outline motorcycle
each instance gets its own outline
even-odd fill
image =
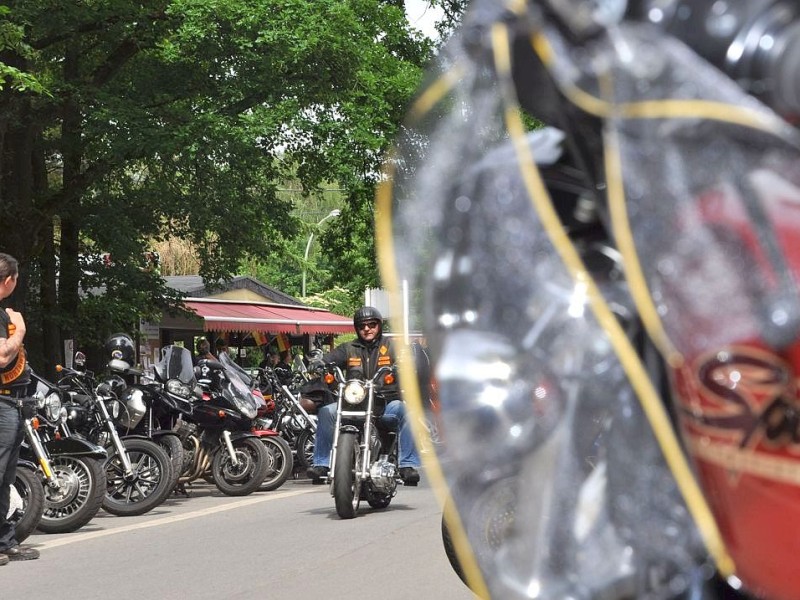
[[[163,387],[146,376],[143,371],[130,367],[121,368],[116,366],[113,360],[107,365],[111,375],[102,381],[114,391],[122,405],[118,417],[113,420],[122,436],[136,435],[151,440],[159,445],[170,456],[172,477],[169,485],[170,489],[174,489],[185,467],[186,459],[182,443],[178,435],[163,424],[167,422],[169,416],[176,408],[175,400],[163,391]],[[78,352],[76,356],[76,364],[80,357]],[[138,382],[128,382],[134,377]]]
[[[376,390],[382,383],[391,384],[395,377],[393,367],[380,367],[370,379],[347,378],[338,366],[332,364],[324,380],[329,384],[338,383],[337,408],[329,475],[330,491],[334,499],[337,515],[343,519],[355,518],[362,498],[373,508],[387,508],[396,493],[400,479],[397,463],[397,433],[379,426],[377,422]]]
[[[304,471],[312,464],[316,426],[316,416],[308,413],[299,399],[288,386],[279,382],[271,368],[259,369],[258,379],[266,383],[261,385],[266,389],[273,390],[271,396],[274,405],[268,413],[257,421],[258,427],[262,429],[275,429],[288,444],[292,454],[294,469]]]
[[[226,369],[221,362],[203,359],[194,368],[189,350],[179,346],[170,345],[162,348],[162,358],[154,367],[155,378],[174,400],[176,409],[173,414],[173,429],[181,439],[188,458],[188,467],[177,481],[182,485],[210,475],[214,483],[222,493],[232,496],[244,496],[258,490],[267,475],[270,464],[270,457],[264,444],[252,430],[252,423],[257,414],[258,403],[248,387],[234,371]]]
[[[91,521],[100,509],[106,486],[106,479],[103,464],[107,457],[106,451],[100,446],[79,438],[58,435],[60,426],[66,418],[66,411],[62,409],[64,392],[32,371],[31,375],[37,414],[24,421],[25,438],[19,456],[39,465],[44,486],[44,511],[38,526],[39,530],[46,533],[63,533],[75,531]]]
[[[796,435],[798,347],[798,148],[794,58],[797,11],[792,2],[724,3],[700,1],[646,2],[535,1],[517,2],[473,1],[461,31],[442,54],[443,75],[419,95],[395,160],[389,162],[376,213],[388,243],[379,248],[396,295],[410,299],[407,313],[426,334],[438,387],[443,439],[440,486],[451,493],[446,521],[466,579],[478,596],[500,598],[734,598],[746,593],[783,600],[800,596],[793,560],[799,508]],[[540,406],[540,376],[554,384]],[[618,265],[594,265],[614,253]],[[533,127],[536,118],[553,128]],[[420,414],[421,400],[408,402]]]
[[[106,490],[102,502],[102,508],[111,514],[119,516],[135,516],[144,514],[160,505],[171,492],[173,479],[171,460],[163,448],[143,435],[119,435],[116,423],[126,409],[110,385],[103,383],[96,384],[93,372],[83,369],[83,364],[76,364],[77,370],[58,365],[56,370],[62,375],[56,385],[67,394],[64,404],[68,417],[60,426],[62,436],[69,437],[75,435],[105,448],[108,453],[104,466],[106,477]]]
[[[261,440],[267,451],[269,459],[267,473],[259,489],[263,491],[273,491],[283,485],[292,474],[294,467],[294,461],[292,449],[280,430],[264,421],[267,415],[274,410],[275,400],[272,383],[265,380],[260,382],[258,378],[253,377],[232,359],[228,354],[220,354],[220,362],[228,372],[237,375],[250,390],[256,400],[257,406],[256,417],[253,422],[252,432]]]
[[[44,510],[45,495],[41,480],[35,464],[29,461],[20,459],[17,463],[17,468],[15,481],[10,487],[10,501],[7,520],[13,523],[15,528],[15,539],[20,543],[29,537],[38,526]]]

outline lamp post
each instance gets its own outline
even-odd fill
[[[338,217],[342,212],[338,209],[332,209],[329,214],[317,222],[309,236],[305,250],[304,257],[302,277],[302,297],[306,298],[306,288],[307,268],[309,252],[313,241],[315,231],[328,219]]]

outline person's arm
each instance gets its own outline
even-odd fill
[[[25,323],[22,314],[9,308],[5,310],[8,323],[9,336],[5,337],[5,327],[0,328],[0,347],[0,368],[4,367],[11,363],[19,353],[22,347],[24,338],[26,331]]]
[[[347,344],[344,344],[337,347],[325,355],[322,360],[327,365],[332,363],[338,366],[340,369],[345,370],[347,366]]]

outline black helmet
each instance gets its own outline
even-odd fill
[[[354,313],[353,321],[354,327],[358,328],[359,325],[367,321],[376,320],[382,323],[383,319],[382,315],[376,308],[369,306],[363,306]]]
[[[106,356],[109,358],[108,366],[111,370],[120,371],[125,371],[131,368],[135,363],[135,347],[131,337],[123,333],[118,333],[109,337],[105,345]]]

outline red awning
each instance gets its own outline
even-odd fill
[[[309,334],[332,334],[349,333],[353,331],[352,319],[338,315],[322,309],[254,302],[191,298],[184,301],[184,305],[204,320],[204,331],[259,331],[269,333],[285,333],[294,335]]]

